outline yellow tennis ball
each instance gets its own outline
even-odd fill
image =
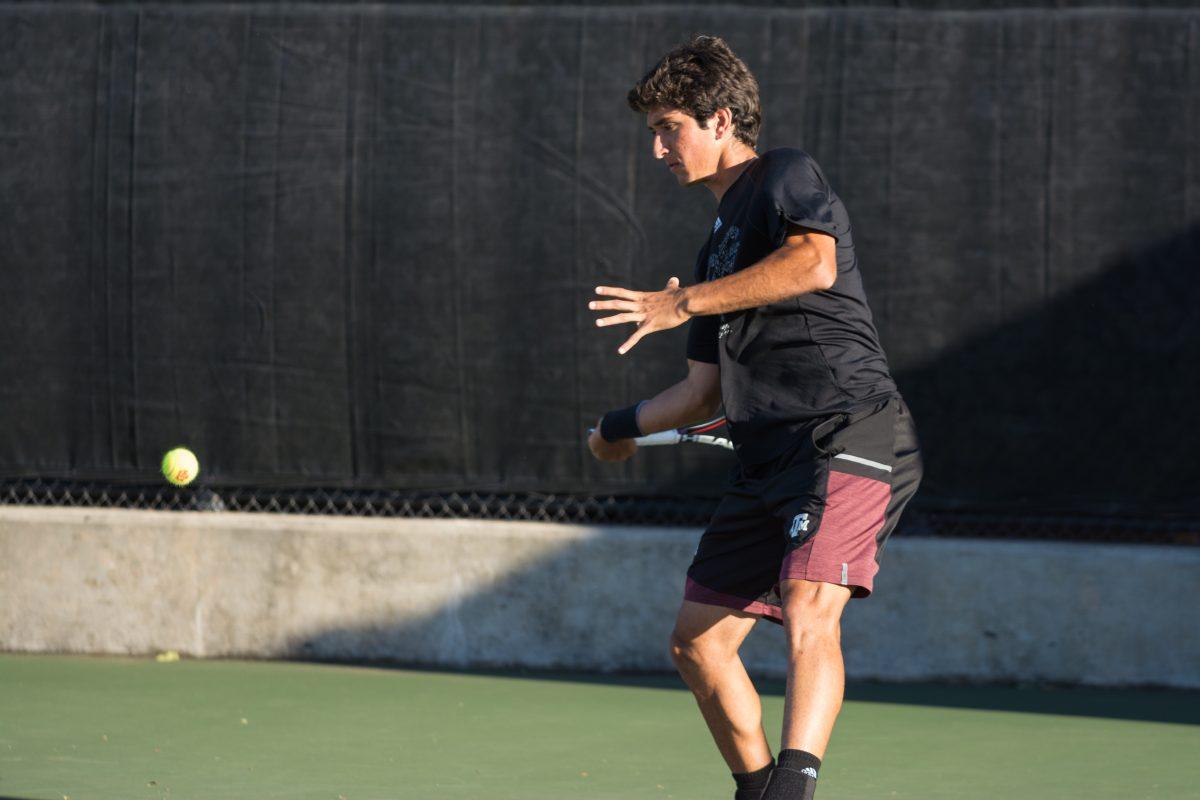
[[[198,458],[188,449],[183,447],[177,447],[167,452],[162,459],[161,469],[164,476],[169,482],[177,486],[184,486],[192,482],[197,476],[199,472]]]

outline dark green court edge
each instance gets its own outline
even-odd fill
[[[294,663],[139,659],[0,655],[0,797],[31,800],[160,798],[370,800],[389,798],[519,800],[563,798],[729,800],[733,787],[688,693],[673,676],[628,677],[460,673]],[[1200,692],[860,684],[852,685],[820,778],[819,800],[1056,798],[1077,799],[1200,798]],[[777,738],[782,701],[777,683],[762,683],[768,733]]]

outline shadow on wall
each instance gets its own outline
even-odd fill
[[[1094,278],[1057,294],[1051,301],[951,348],[926,365],[896,372],[896,378],[919,426],[927,471],[915,508],[989,510],[1005,513],[1068,512],[1079,514],[1122,514],[1200,513],[1200,458],[1200,348],[1200,225],[1199,221],[1168,238],[1127,254]],[[664,488],[685,493],[712,491],[727,466],[709,459]]]
[[[922,507],[998,508],[1008,511],[1136,512],[1151,514],[1200,511],[1200,459],[1200,410],[1200,223],[1194,223],[1176,235],[1125,256],[1099,276],[1057,296],[1051,302],[947,351],[928,365],[896,376],[917,420],[938,420],[921,428],[927,471],[920,498]]]
[[[352,613],[375,613],[379,623],[321,630],[289,643],[289,653],[304,658],[340,658],[349,653],[368,659],[391,660],[404,653],[403,662],[463,667],[519,664],[540,669],[671,670],[667,641],[682,594],[684,574],[699,532],[668,528],[634,527],[595,528],[547,526],[547,539],[536,542],[519,528],[510,537],[506,529],[494,529],[476,537],[460,528],[449,529],[433,564],[438,576],[414,576],[407,591],[440,598],[402,623],[376,611],[377,601]],[[403,581],[411,566],[391,565],[382,581]],[[344,573],[333,578],[340,593],[350,584]],[[356,570],[363,565],[343,560],[335,570]],[[597,620],[596,607],[604,607],[607,619]],[[663,574],[662,564],[671,565],[670,574]],[[644,557],[628,558],[634,551]]]

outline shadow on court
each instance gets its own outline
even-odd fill
[[[1109,688],[1024,685],[919,682],[909,683],[886,683],[867,681],[847,681],[846,693],[847,702],[874,703],[1102,718],[1108,719],[1200,725],[1200,691],[1145,688]],[[354,665],[380,669],[415,670],[444,674],[458,674],[518,680],[533,680],[686,691],[686,687],[677,675],[662,673],[622,673],[610,674],[528,669],[452,669],[435,666],[416,667],[385,662],[354,662],[302,659],[310,663]],[[756,678],[754,684],[763,697],[782,697],[786,691],[783,680]]]

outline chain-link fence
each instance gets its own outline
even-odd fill
[[[43,479],[0,480],[0,505],[22,505],[222,512],[226,511],[374,517],[513,520],[576,523],[699,527],[706,524],[718,501],[708,496],[648,496],[446,491],[359,490],[320,488],[279,489],[232,487],[185,489],[162,485],[123,485]],[[1200,545],[1200,516],[1160,516],[1055,514],[1019,515],[915,507],[906,512],[901,524],[902,534],[956,538],[986,538]]]
[[[159,485],[121,485],[38,479],[0,482],[0,505],[27,505],[191,511],[228,511],[376,517],[515,520],[556,522],[691,526],[704,524],[715,508],[716,500],[710,497],[642,497],[606,495],[456,491],[421,491],[302,488],[279,489],[231,487],[190,489]]]

